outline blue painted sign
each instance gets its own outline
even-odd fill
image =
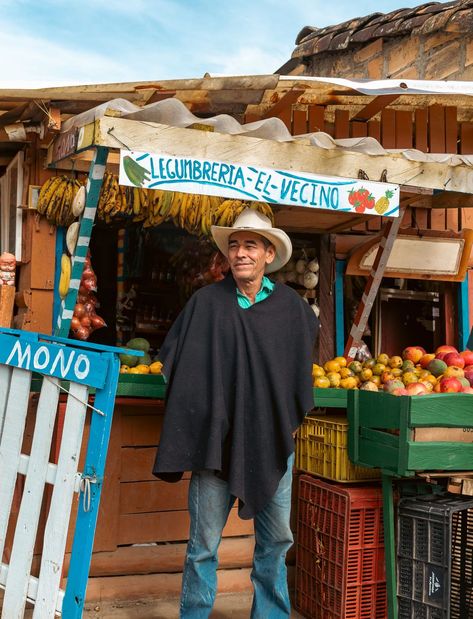
[[[120,170],[119,183],[123,185],[164,190],[217,196],[334,211],[393,217],[399,216],[399,186],[392,184],[311,174],[307,173],[256,167],[185,157],[176,157],[163,154],[121,150],[120,158]]]
[[[28,338],[17,337],[4,334],[0,334],[0,364],[5,364],[26,370],[60,378],[66,380],[87,385],[92,387],[101,388],[105,383],[108,367],[108,363],[100,354],[70,347],[54,345],[39,341],[34,341]]]

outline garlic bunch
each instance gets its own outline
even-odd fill
[[[313,290],[317,286],[319,278],[318,272],[319,270],[319,263],[317,257],[309,259],[304,248],[300,258],[296,260],[292,258],[285,266],[282,270],[275,274],[276,281],[283,283],[287,282],[288,283],[296,284],[309,290]]]

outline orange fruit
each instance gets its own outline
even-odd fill
[[[464,370],[461,368],[457,366],[450,366],[444,371],[443,376],[448,377],[456,377],[456,378],[460,377],[464,377]]]
[[[359,374],[359,376],[362,382],[368,381],[372,378],[373,374],[372,369],[368,368],[363,368]]]
[[[385,366],[389,364],[389,356],[385,353],[381,353],[376,359],[377,363],[385,365]]]
[[[342,367],[339,372],[341,378],[345,378],[354,376],[354,374],[352,370],[351,370],[347,367]]]
[[[356,378],[354,377],[349,377],[345,378],[340,381],[340,386],[344,389],[354,389],[356,388],[358,383]]]
[[[410,371],[403,373],[402,378],[404,385],[407,385],[411,383],[418,382],[418,378],[417,374],[413,371]]]
[[[323,376],[326,374],[325,373],[324,369],[320,366],[316,364],[313,364],[312,371],[312,375],[314,378],[317,377]]]
[[[323,367],[326,373],[333,372],[338,372],[341,368],[340,364],[334,359],[333,359],[326,362],[325,362]]]
[[[319,388],[329,388],[330,386],[330,380],[325,376],[320,376],[315,378],[314,383],[314,387]]]
[[[386,368],[385,364],[379,362],[375,364],[372,369],[374,375],[378,375],[381,376],[383,372],[384,372]]]
[[[340,386],[341,377],[339,373],[337,372],[329,372],[327,375],[328,380],[329,378],[330,383],[330,387],[335,388]]]
[[[403,363],[402,357],[398,356],[392,356],[391,358],[390,356],[388,363],[391,368],[401,368]]]
[[[341,368],[347,366],[347,360],[345,357],[341,356],[336,356],[338,357],[335,357],[334,361],[338,362]]]
[[[379,388],[381,384],[381,380],[380,376],[374,374],[370,380],[370,382],[371,382],[375,383]]]

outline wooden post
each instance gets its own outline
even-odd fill
[[[2,285],[0,288],[0,327],[5,327],[10,328],[12,324],[14,304],[15,294],[15,286],[10,286]]]
[[[72,271],[69,290],[66,297],[61,304],[55,335],[63,337],[67,337],[68,335],[82,275],[89,245],[99,197],[106,165],[108,152],[108,148],[104,147],[96,147],[95,156],[91,163],[87,185],[86,201],[85,208],[80,224],[79,236],[73,260]]]

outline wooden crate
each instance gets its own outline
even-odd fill
[[[348,392],[349,439],[348,443],[349,455],[352,461],[361,466],[379,467],[389,474],[404,476],[412,476],[416,471],[435,470],[473,470],[473,442],[458,439],[464,437],[469,437],[473,426],[473,397],[469,394],[432,394],[421,396],[395,396],[386,393],[362,391]],[[424,430],[416,435],[416,430],[431,428],[430,438]]]

